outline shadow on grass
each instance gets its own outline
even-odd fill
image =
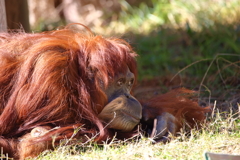
[[[172,88],[179,87],[186,87],[191,89],[200,90],[201,99],[207,103],[212,103],[216,100],[219,104],[223,105],[225,109],[231,105],[237,110],[240,98],[240,24],[230,25],[216,24],[214,27],[201,29],[203,30],[199,32],[195,32],[188,26],[184,29],[157,28],[148,35],[134,34],[127,34],[124,38],[129,40],[131,44],[140,56],[138,57],[139,83],[134,93],[148,97],[162,93]]]

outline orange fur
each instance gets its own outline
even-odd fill
[[[29,34],[27,33],[0,33],[0,140],[0,145],[3,149],[3,152],[8,154],[15,159],[35,156],[45,149],[49,148],[48,143],[54,137],[55,143],[62,139],[73,137],[86,141],[86,136],[92,138],[97,142],[105,140],[112,135],[109,129],[104,127],[104,123],[99,119],[98,115],[103,109],[107,102],[107,97],[103,90],[117,74],[124,71],[128,68],[136,77],[137,69],[135,57],[137,56],[128,43],[123,40],[114,38],[105,38],[88,34],[78,33],[70,29],[66,28],[50,32]],[[192,92],[185,90],[177,90],[161,95],[143,103],[143,111],[144,117],[154,118],[164,112],[168,112],[174,115],[180,122],[184,117],[190,123],[194,123],[193,118],[198,121],[204,120],[204,113],[208,110],[198,106],[198,104],[185,95]],[[46,126],[51,129],[45,134],[35,137],[31,137],[31,131],[40,126]],[[20,142],[17,140],[21,137],[25,137],[26,141]],[[119,133],[127,137],[132,134],[126,133]],[[29,147],[26,152],[21,149]],[[80,130],[75,134],[75,129]]]
[[[203,121],[206,117],[205,118],[205,113],[210,112],[210,107],[201,107],[198,105],[196,96],[197,92],[183,88],[179,88],[181,89],[176,89],[161,95],[154,97],[150,99],[146,102],[142,102],[143,110],[143,116],[146,120],[150,119],[154,119],[156,116],[160,115],[164,112],[168,112],[175,116],[178,121],[179,128],[183,125],[184,121],[193,127],[194,126],[198,123]]]
[[[56,141],[64,138],[68,138],[72,136],[76,128],[81,128],[75,137],[83,137],[84,134],[90,137],[97,135],[94,141],[102,141],[109,135],[108,131],[97,116],[101,111],[107,102],[106,96],[102,90],[103,87],[107,87],[108,83],[116,74],[129,68],[130,71],[136,75],[136,63],[135,59],[136,55],[128,43],[123,40],[114,38],[105,38],[88,34],[78,33],[70,29],[67,28],[49,32],[29,34],[27,33],[1,33],[0,36],[0,132],[0,147],[3,147],[3,152],[14,153],[15,145],[10,145],[11,139],[16,139],[28,133],[34,128],[40,126],[59,127],[45,135],[38,137],[36,141],[50,141],[52,136],[58,135]]]

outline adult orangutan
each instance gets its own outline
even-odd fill
[[[67,27],[66,28],[54,31],[41,33],[0,33],[0,103],[0,146],[3,152],[16,159],[23,159],[27,157],[34,157],[44,150],[52,148],[52,139],[57,144],[60,140],[70,138],[79,139],[78,143],[85,142],[90,138],[99,143],[118,134],[123,138],[133,134],[139,124],[142,124],[147,133],[151,134],[156,141],[161,141],[163,137],[168,135],[169,132],[175,134],[179,129],[183,123],[183,117],[189,123],[194,124],[193,118],[197,121],[203,120],[206,109],[199,107],[196,102],[187,99],[191,91],[183,90],[176,90],[152,99],[147,102],[140,102],[131,94],[131,90],[136,81],[137,70],[135,57],[137,56],[128,43],[123,40],[114,38],[105,38],[88,33],[89,34],[80,33]]]

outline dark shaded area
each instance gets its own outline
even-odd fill
[[[25,30],[26,32],[30,32],[29,17],[28,8],[28,4],[27,0],[5,0],[6,12],[7,17],[7,21],[8,29],[16,29],[16,30],[20,29],[20,28]]]
[[[199,32],[192,31],[189,26],[185,29],[175,29],[159,27],[149,35],[133,35],[129,34],[126,38],[130,39],[139,56],[138,60],[140,81],[135,93],[142,98],[150,97],[156,95],[164,93],[173,88],[184,87],[199,91],[200,91],[201,103],[204,106],[211,104],[212,106],[216,100],[219,109],[224,110],[228,110],[232,109],[238,112],[238,105],[240,101],[240,51],[240,24],[216,24],[211,28],[206,28]]]
[[[225,108],[232,106],[237,110],[240,96],[240,45],[240,19],[236,19],[236,21],[230,24],[221,21],[215,18],[212,25],[207,25],[204,15],[201,11],[195,15],[197,22],[202,27],[201,31],[195,31],[191,25],[187,22],[184,28],[178,29],[165,25],[158,25],[153,27],[152,32],[147,35],[146,34],[126,33],[123,38],[129,41],[139,55],[138,61],[139,81],[137,88],[135,90],[135,94],[144,98],[148,98],[159,94],[164,93],[173,88],[184,87],[200,91],[200,95],[204,105],[213,104],[215,100]],[[29,25],[27,17],[28,12],[26,7],[28,1],[7,0],[6,5],[8,20],[8,24],[9,28],[19,28],[21,23],[25,31],[29,31]],[[104,9],[106,16],[104,26],[108,26],[112,19],[113,14],[117,15],[121,9],[119,5],[112,8],[103,8],[98,1],[93,1],[93,5]],[[147,4],[150,9],[154,7],[152,1],[140,0],[126,0],[132,7],[139,7],[142,3]],[[63,12],[60,12],[61,22],[52,24],[55,28],[66,23]],[[55,7],[59,6],[63,0],[56,0]],[[91,2],[83,0],[81,4],[90,4]],[[47,30],[47,24],[43,24],[42,30]],[[162,3],[170,3],[170,1],[159,1]],[[169,19],[165,21],[168,23]]]

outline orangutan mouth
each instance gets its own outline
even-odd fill
[[[125,111],[121,111],[121,112],[129,117],[131,117],[132,120],[137,123],[140,121],[140,118],[137,117],[132,115],[132,114],[129,113]]]

